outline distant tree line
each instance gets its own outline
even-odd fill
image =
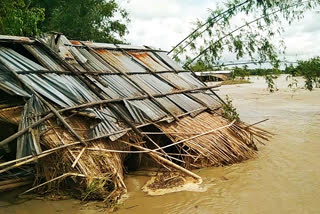
[[[300,76],[305,79],[305,88],[309,90],[320,87],[320,57],[315,57],[307,60],[299,60],[296,65],[291,64],[285,67],[285,69],[280,69],[276,67],[272,68],[249,68],[246,64],[242,67],[234,67],[230,68],[226,67],[222,69],[227,70],[232,70],[233,72],[232,77],[233,79],[237,78],[244,79],[247,77],[254,75],[260,76],[264,76],[268,85],[268,89],[272,89],[272,87],[275,91],[274,81],[272,81],[282,74],[287,74],[292,78]],[[221,70],[221,68],[215,66],[204,62],[204,61],[199,60],[191,66],[191,69],[195,71],[208,71]]]

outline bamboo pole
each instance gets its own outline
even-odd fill
[[[62,123],[70,132],[73,136],[74,136],[80,141],[82,141],[81,137],[80,137],[74,129],[69,125],[55,108],[55,107],[48,102],[37,92],[27,83],[16,73],[10,64],[9,64],[4,60],[0,58],[0,61],[9,68],[11,68],[12,69],[8,69],[14,76],[18,80],[28,89],[44,103],[53,113]]]
[[[83,147],[79,154],[76,158],[71,167],[74,168],[77,163],[78,162],[80,158],[83,154],[86,149],[86,147]]]
[[[74,73],[70,71],[66,71],[50,70],[29,70],[27,71],[17,71],[17,74],[51,74],[49,73],[60,74],[73,75]],[[109,75],[123,76],[123,74],[121,73],[105,73],[105,71],[81,71],[81,74],[91,75],[94,76],[111,76]],[[180,73],[187,72],[191,72],[187,70],[180,70],[176,71],[172,70],[167,70],[163,71],[159,71],[153,72],[157,74],[166,73],[176,73],[176,72]],[[147,74],[144,72],[131,72],[126,74],[129,75],[129,76],[139,74]],[[114,67],[113,65],[112,67]]]
[[[30,159],[29,159],[25,157],[14,161],[15,162],[19,161],[22,159],[23,159],[23,161],[15,164],[4,169],[0,170],[0,174],[4,172],[17,167],[33,161],[51,154],[52,153],[61,149],[64,148],[82,143],[80,142],[75,142],[70,144],[69,144],[54,148],[54,149],[47,150],[40,154],[41,155],[31,156]],[[225,128],[229,127],[234,124],[235,120],[230,123],[230,124],[214,129],[208,131],[180,141],[172,143],[168,145],[151,150],[149,151],[155,152],[174,146],[199,137],[206,135],[213,132],[218,131]],[[4,163],[0,165],[0,166],[7,165],[9,164],[5,163]],[[92,141],[96,139],[94,139],[89,139],[86,141]],[[112,150],[108,151],[111,152],[112,152]],[[117,152],[116,149],[115,152]],[[112,133],[115,134],[117,133]]]
[[[67,111],[71,111],[74,110],[87,108],[90,107],[97,106],[109,103],[118,102],[122,102],[123,98],[119,99],[113,99],[105,100],[105,99],[100,101],[87,103],[65,108],[57,111],[60,113]],[[5,139],[0,142],[0,146],[2,146],[6,144],[20,136],[26,132],[31,128],[33,128],[40,124],[48,119],[52,118],[55,114],[51,113],[47,115],[44,118],[40,119],[33,124],[21,130]],[[177,94],[183,92],[189,92],[201,90],[207,90],[207,89],[220,87],[220,85],[216,85],[214,86],[209,86],[200,88],[183,90],[170,92],[162,94],[157,94],[152,96],[157,97],[161,97],[169,95]],[[148,97],[145,95],[141,96],[140,96],[129,98],[126,99],[128,100],[143,99]],[[205,107],[204,110],[206,109]],[[202,109],[197,109],[200,110]]]
[[[65,177],[73,176],[86,178],[87,176],[83,174],[75,173],[70,173],[72,172],[63,174],[62,175],[45,182],[29,189],[26,191],[20,194],[20,196],[38,188],[54,181],[61,179]],[[105,177],[94,176],[92,177],[89,178],[100,179],[105,179]]]
[[[123,75],[133,84],[140,90],[144,92],[152,101],[156,103],[156,105],[162,109],[164,111],[172,116],[175,120],[180,120],[175,115],[157,100],[147,91],[142,88],[138,83],[127,74],[120,69],[116,68],[116,67],[109,63],[100,56],[96,51],[89,47],[84,44],[89,50],[93,51],[98,58],[103,62],[105,62],[105,63],[113,68]]]
[[[35,158],[40,156],[41,154],[52,153],[59,150],[67,147],[77,145],[81,143],[79,142],[76,142],[69,144],[47,150],[38,155],[33,155],[25,156],[25,157],[13,160],[3,163],[0,164],[0,168],[1,167],[14,163],[25,160],[29,158]],[[86,139],[83,141],[88,142],[89,142],[104,138],[114,135],[118,134],[132,130],[131,128],[128,128],[118,131],[102,136],[96,137],[97,138]],[[179,115],[178,116],[178,117],[182,117],[194,112],[204,109],[205,108],[200,108],[202,109],[199,109],[192,111]],[[137,128],[139,128],[144,127],[155,123],[145,123],[147,124],[138,125]],[[171,118],[164,118],[156,122],[157,123],[165,121]]]
[[[27,127],[19,131],[5,139],[0,142],[0,147],[5,145],[10,142],[14,140],[28,131],[33,128],[37,126],[48,119],[49,119],[55,115],[52,113],[47,114],[45,117],[44,117],[35,122]]]
[[[32,178],[32,176],[26,176],[28,177],[17,178],[9,179],[2,181],[0,181],[0,186],[6,185],[8,184],[20,182],[28,180],[31,180]]]
[[[24,181],[13,183],[12,183],[5,185],[0,186],[0,192],[5,191],[19,187],[27,185],[32,183],[34,181],[30,180],[26,180],[28,181]]]

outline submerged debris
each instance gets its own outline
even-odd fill
[[[124,182],[125,171],[137,170],[142,167],[159,168],[170,173],[167,181],[167,173],[147,185],[153,192],[159,187],[183,186],[186,182],[201,183],[201,178],[189,169],[232,164],[254,157],[256,153],[255,143],[269,138],[269,133],[256,127],[247,125],[240,121],[229,121],[221,115],[222,100],[213,89],[218,86],[208,86],[197,79],[191,71],[186,71],[172,61],[164,51],[145,47],[87,42],[71,41],[62,35],[51,35],[44,38],[34,40],[29,38],[0,36],[0,129],[5,130],[0,137],[0,182],[14,176],[19,177],[30,176],[30,171],[35,169],[33,187],[25,192],[58,193],[66,192],[83,200],[104,200],[112,204],[128,191]],[[15,174],[22,167],[21,174]],[[176,173],[176,178],[171,176]]]
[[[189,176],[187,176],[178,172],[167,172],[163,173],[160,173],[156,176],[152,177],[141,189],[149,195],[155,196],[158,195],[162,195],[174,192],[185,191],[199,191],[199,181]]]

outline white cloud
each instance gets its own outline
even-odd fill
[[[129,25],[129,34],[127,37],[127,41],[136,45],[148,45],[168,50],[186,36],[191,31],[192,23],[199,19],[204,20],[208,15],[208,8],[214,9],[223,0],[217,0],[213,1],[207,0],[130,0],[125,3],[121,3],[124,8],[128,11],[132,22]],[[303,57],[303,59],[314,56],[319,55],[320,47],[318,44],[320,44],[320,14],[309,12],[304,19],[295,22],[290,26],[285,26],[285,31],[283,37],[287,47],[287,52],[286,56],[290,59],[295,60]]]

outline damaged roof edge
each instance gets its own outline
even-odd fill
[[[28,43],[34,43],[35,41],[35,40],[28,37],[16,36],[4,35],[0,35],[0,41],[5,42],[13,42]]]

